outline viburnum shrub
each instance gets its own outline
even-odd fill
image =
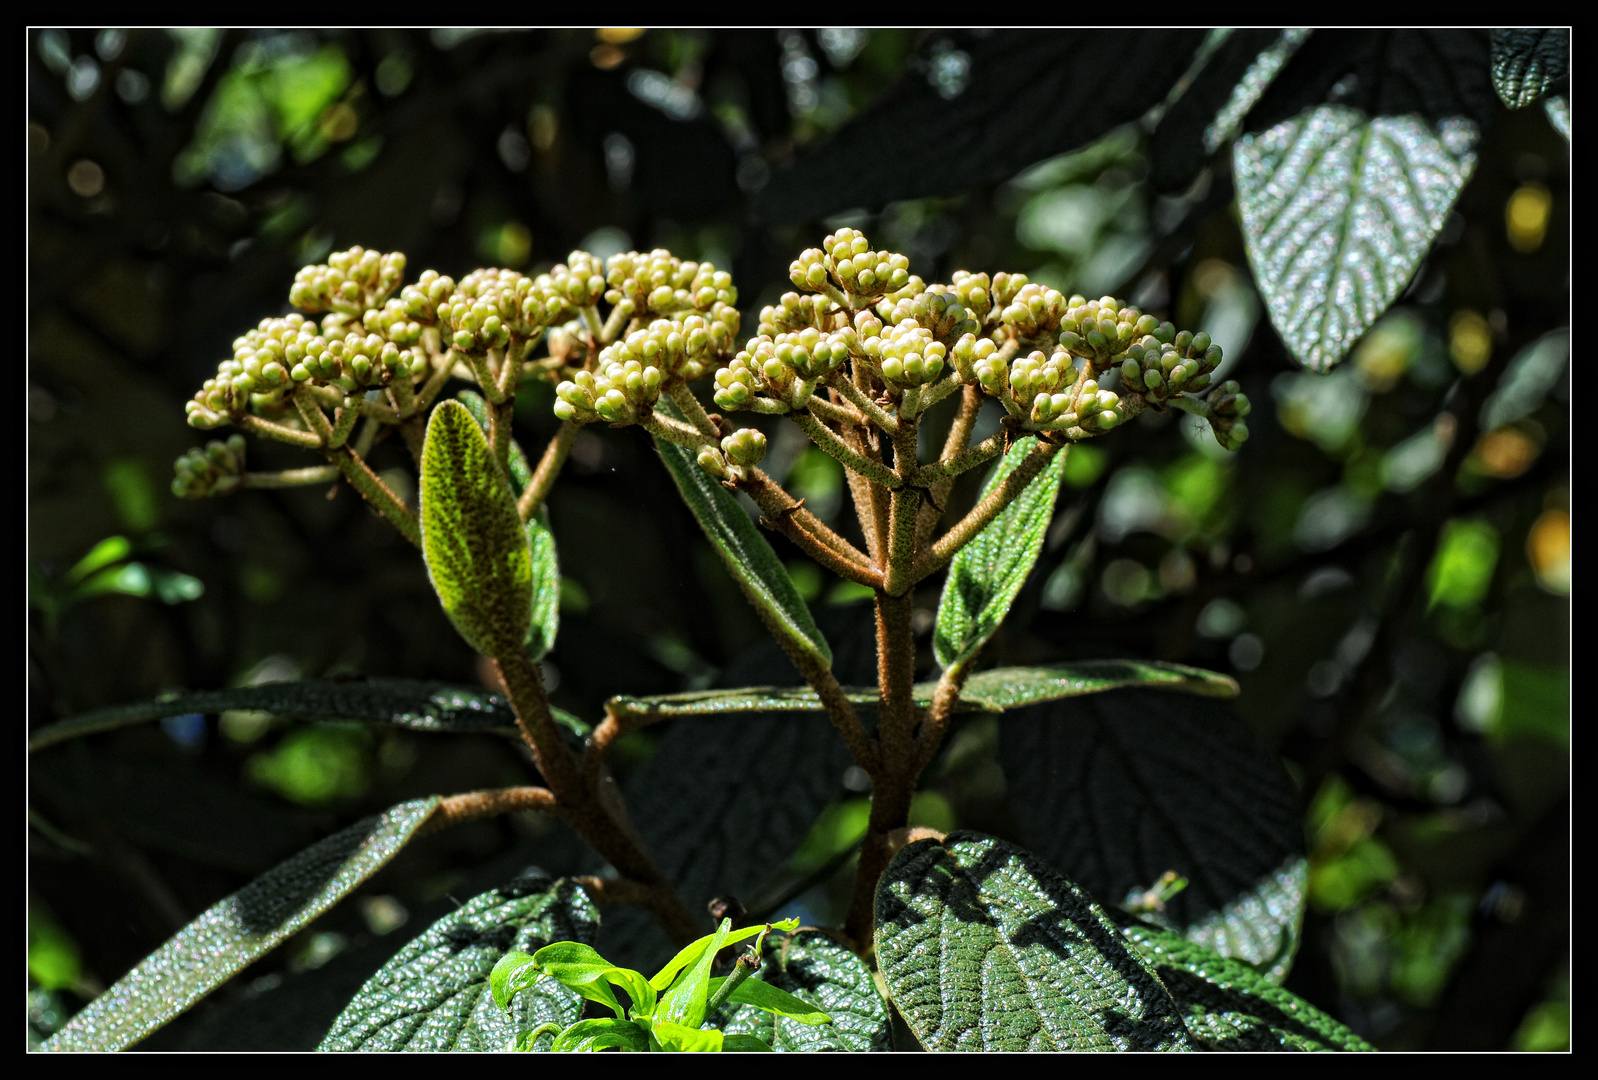
[[[1146,411],[1182,410],[1206,419],[1222,447],[1244,444],[1249,403],[1234,381],[1211,385],[1221,348],[1113,297],[1066,296],[1017,274],[954,273],[949,284],[928,284],[858,231],[841,228],[791,263],[792,291],[761,311],[754,336],[743,337],[729,274],[658,250],[599,259],[581,250],[539,277],[486,268],[456,281],[429,270],[404,285],[405,256],[353,248],[298,273],[289,296],[297,311],[249,330],[185,407],[194,428],[231,427],[318,453],[327,464],[273,473],[251,472],[240,434],[179,458],[172,490],[190,498],[344,478],[421,553],[444,612],[500,676],[504,698],[401,681],[276,684],[227,693],[228,705],[186,698],[62,724],[45,742],[93,727],[200,708],[243,707],[464,731],[509,721],[531,752],[537,783],[414,800],[329,838],[214,907],[77,1016],[46,1045],[54,1049],[122,1047],[143,1037],[349,892],[416,834],[533,808],[566,820],[612,868],[601,877],[523,879],[472,901],[401,951],[356,996],[325,1038],[324,1049],[873,1049],[890,1045],[889,1000],[925,1046],[1162,1049],[1364,1045],[1347,1029],[1277,986],[1297,939],[1302,861],[1267,882],[1261,933],[1184,928],[1161,915],[1183,883],[1173,872],[1111,909],[1027,851],[987,835],[907,829],[916,784],[960,713],[992,712],[1133,685],[1222,697],[1237,692],[1231,678],[1178,665],[1131,661],[977,671],[983,646],[998,629],[1042,547],[1071,445],[1118,429]],[[643,429],[725,565],[809,689],[751,688],[612,700],[594,727],[550,708],[538,664],[558,632],[558,551],[545,503],[579,431],[590,423]],[[710,937],[641,839],[607,774],[606,755],[623,735],[671,718],[824,711],[870,787],[870,813],[843,927],[799,930],[797,922],[722,929]],[[874,597],[878,684],[849,688],[833,676],[831,647],[737,494],[816,562]],[[769,436],[730,415],[783,417],[844,468],[863,544],[835,531],[761,468]],[[651,981],[593,950],[598,904],[638,904],[685,949]],[[532,458],[511,435],[516,388],[530,379],[555,383],[557,434]],[[945,574],[933,635],[939,679],[916,683],[911,606],[918,585]],[[415,508],[366,463],[373,444],[397,430],[419,472]],[[462,926],[503,925],[496,946],[441,974],[437,956]],[[974,468],[989,473],[974,507],[942,526],[954,482]],[[710,975],[723,944],[758,933],[764,942],[718,983]],[[974,437],[987,401],[998,403],[997,430]],[[584,998],[613,1009],[614,1017],[580,1019]]]

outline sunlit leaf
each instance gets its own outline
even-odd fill
[[[1402,292],[1430,247],[1475,165],[1476,125],[1471,120],[1450,117],[1434,127],[1413,116],[1368,116],[1345,106],[1323,104],[1257,135],[1243,136],[1234,146],[1234,173],[1248,254],[1274,326],[1300,362],[1319,372],[1335,365]]]
[[[1031,483],[955,556],[950,565],[936,617],[933,646],[937,662],[945,669],[970,660],[997,630],[1040,554],[1060,487],[1068,450],[1057,454]],[[982,492],[985,497],[1016,469],[1037,444],[1036,436],[1021,438],[991,470]]]
[[[800,1023],[751,1006],[729,1005],[714,1021],[731,1039],[736,1033],[757,1037],[777,1052],[884,1051],[892,1047],[888,1009],[866,965],[853,952],[818,930],[802,930],[785,938],[773,935],[766,940],[759,976],[766,984],[783,990],[826,1014],[832,1022],[818,1025]]]
[[[593,904],[576,884],[531,871],[500,887],[479,895],[433,925],[397,953],[360,990],[331,1027],[319,1049],[326,1051],[503,1051],[518,1033],[551,1022],[566,1028],[581,1017],[582,997],[567,987],[547,979],[515,996],[508,1013],[495,1002],[488,979],[502,957],[511,951],[534,952],[550,942],[591,940],[599,919]],[[547,1047],[552,1035],[539,1041]]]
[[[893,1001],[924,1047],[945,1051],[1194,1050],[1178,1009],[1148,963],[1130,952],[1118,930],[1090,896],[1028,851],[977,833],[953,833],[945,841],[925,840],[905,846],[883,873],[876,898],[876,944],[879,963]]]
[[[413,836],[438,805],[437,796],[400,804],[382,815],[359,822],[304,851],[209,909],[87,1006],[40,1048],[47,1051],[107,1051],[125,1048],[178,1015],[223,982],[306,925],[386,864]]]

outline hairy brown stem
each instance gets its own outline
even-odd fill
[[[313,432],[292,428],[256,417],[245,413],[231,422],[236,426],[267,438],[307,448],[320,448],[323,444],[322,439]]]
[[[815,559],[847,579],[874,586],[880,577],[867,557],[808,510],[760,469],[750,469],[748,477],[738,483],[739,488],[750,495],[771,527],[783,532]]]
[[[418,833],[425,834],[486,818],[528,810],[532,810],[560,815],[562,811],[553,793],[546,788],[535,786],[518,787],[463,793],[441,799],[438,807]]]
[[[363,459],[356,455],[346,446],[326,450],[329,458],[355,489],[407,539],[418,548],[422,549],[422,535],[418,518],[392,490],[373,472]]]
[[[814,444],[850,471],[858,473],[874,483],[892,489],[900,488],[904,481],[896,471],[859,453],[849,446],[834,432],[808,411],[790,413],[790,418],[804,431]]]
[[[1051,459],[1064,445],[1041,439],[1038,444],[1006,478],[960,521],[917,557],[907,576],[911,583],[917,582],[942,568],[1021,492],[1048,464]]]
[[[580,426],[572,421],[564,421],[546,448],[529,482],[518,500],[518,514],[523,522],[530,520],[542,506],[568,456]]]
[[[720,432],[686,383],[674,381],[666,386],[666,394],[687,420],[697,431],[710,438],[719,441]]]

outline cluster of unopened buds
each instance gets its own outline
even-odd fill
[[[407,261],[402,252],[384,254],[356,247],[329,255],[326,264],[307,266],[299,271],[290,292],[290,301],[295,307],[310,313],[330,312],[348,317],[358,318],[366,311],[380,305],[402,282]]]
[[[212,440],[203,448],[190,449],[176,461],[174,469],[175,475],[171,485],[173,493],[181,498],[196,499],[215,494],[226,494],[242,485],[245,468],[245,441],[242,435],[234,434],[224,440]]]
[[[856,230],[843,228],[825,238],[822,249],[807,249],[790,266],[790,278],[799,288],[818,293],[830,286],[837,287],[845,297],[870,298],[902,290],[919,281],[909,274],[909,259],[902,254],[872,250],[866,237]]]
[[[700,450],[697,460],[701,468],[713,477],[724,481],[741,479],[764,459],[767,447],[767,437],[757,429],[747,428],[738,430],[721,439],[719,446],[705,446]]]

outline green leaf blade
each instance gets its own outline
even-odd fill
[[[782,938],[768,938],[759,977],[764,984],[781,990],[830,1018],[829,1024],[807,1024],[748,1005],[727,1005],[715,1020],[730,1040],[738,1036],[759,1038],[777,1053],[889,1051],[892,1043],[888,1008],[867,966],[852,951],[818,930],[802,930]]]
[[[595,1052],[612,1048],[635,1052],[646,1052],[650,1049],[648,1033],[630,1021],[605,1018],[581,1021],[564,1030],[549,1048],[555,1052]]]
[[[972,658],[998,628],[1037,560],[1050,522],[1064,472],[1066,452],[1056,454],[1041,474],[952,559],[937,614],[933,648],[939,665],[946,669]],[[1015,470],[1038,442],[1034,435],[1019,440],[991,471],[983,491],[984,498]]]
[[[768,628],[789,649],[808,654],[825,667],[831,667],[833,653],[780,560],[733,495],[702,470],[690,450],[657,437],[655,441],[658,453],[696,519],[727,568]],[[656,407],[669,412],[671,406],[664,400]]]
[[[1171,931],[1134,920],[1127,920],[1123,931],[1128,943],[1154,966],[1164,984],[1181,1007],[1190,1034],[1213,1050],[1237,1051],[1317,1050],[1322,1051],[1371,1051],[1375,1048],[1335,1019],[1277,985],[1248,964],[1222,956]]]
[[[961,695],[961,702],[993,712],[1130,687],[1176,690],[1216,697],[1232,697],[1238,693],[1237,681],[1226,675],[1167,662],[1128,660],[1091,660],[1046,666],[993,669],[969,677]]]
[[[528,544],[508,481],[493,459],[485,437],[468,410],[458,402],[444,402],[434,410],[428,425],[421,472],[421,519],[424,558],[435,590],[447,615],[466,641],[484,655],[505,655],[522,647],[528,633],[533,596],[533,566]]]
[[[748,1005],[806,1025],[817,1025],[829,1023],[831,1018],[824,1012],[779,988],[751,976],[734,989],[728,1000],[736,1004]],[[725,979],[721,978],[712,978],[709,991],[713,997]]]
[[[40,1048],[51,1051],[118,1050],[132,1044],[189,1008],[192,1004],[325,911],[387,863],[433,813],[439,801],[435,797],[399,804],[384,814],[364,820],[316,844],[215,905],[83,1009]]]
[[[1128,950],[1114,924],[1083,891],[1027,851],[976,833],[954,833],[944,841],[927,840],[905,846],[885,870],[877,891],[877,950],[883,976],[896,1004],[925,1047],[935,1050],[1059,1051],[1064,1050],[1194,1050],[1177,1008],[1148,964]]]
[[[1324,105],[1309,110],[1262,133],[1244,136],[1234,144],[1234,169],[1247,252],[1276,329],[1301,363],[1320,373],[1332,368],[1402,292],[1438,234],[1475,164],[1476,123],[1456,116],[1432,126],[1413,116],[1368,116],[1344,106]]]
[[[436,923],[403,948],[367,981],[334,1023],[319,1048],[324,1051],[498,1051],[507,1049],[518,1034],[550,1022],[564,1028],[579,1020],[583,1000],[576,992],[552,979],[539,980],[514,962],[500,968],[507,957],[536,951],[553,938],[591,939],[599,920],[593,904],[577,884],[530,871],[497,888],[478,895]],[[509,1012],[496,1000],[503,990],[509,1002]]]

